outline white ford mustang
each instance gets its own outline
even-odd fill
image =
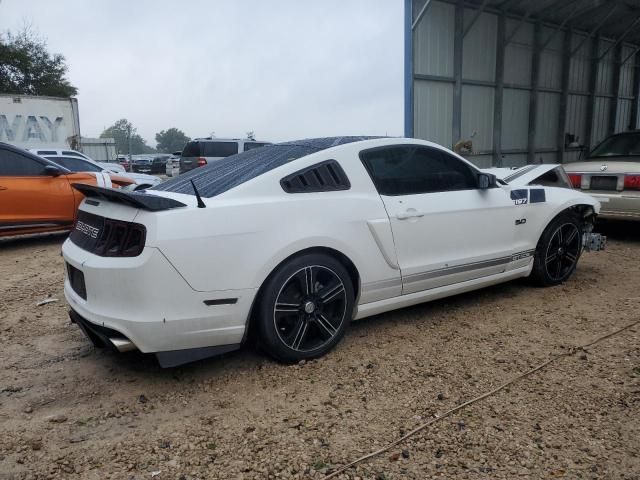
[[[75,186],[85,195],[74,231],[62,247],[66,265],[65,294],[71,308],[71,317],[98,346],[155,353],[162,367],[176,365],[239,348],[251,328],[261,346],[273,357],[290,363],[323,355],[338,343],[352,320],[526,276],[545,286],[561,283],[573,273],[583,249],[602,249],[605,239],[591,232],[600,204],[591,197],[572,189],[561,167],[544,165],[503,172],[502,179],[480,170],[451,151],[430,142],[400,138],[337,137],[281,143],[231,156],[170,180],[144,192],[128,192],[84,185]]]

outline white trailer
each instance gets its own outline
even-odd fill
[[[80,149],[80,126],[77,99],[39,96],[0,94],[0,142],[4,142],[24,148],[67,148]]]
[[[114,138],[93,138],[81,137],[80,146],[80,150],[85,154],[96,161],[103,162],[117,162],[117,150],[116,143]]]

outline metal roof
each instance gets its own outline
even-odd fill
[[[640,44],[640,0],[465,0],[465,6],[489,12],[503,12],[510,16],[517,17],[525,21],[539,21],[549,24],[586,32],[592,35],[597,35],[620,42]]]

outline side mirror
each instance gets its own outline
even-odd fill
[[[44,169],[44,173],[49,176],[56,177],[61,175],[61,171],[57,166],[51,165],[46,165]]]
[[[495,175],[490,174],[486,173],[479,173],[477,179],[477,184],[478,188],[482,190],[491,188],[496,186],[496,179]]]

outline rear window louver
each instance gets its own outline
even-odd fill
[[[280,183],[283,189],[287,193],[303,193],[346,190],[350,189],[350,183],[344,171],[337,161],[333,160],[329,160],[295,172],[281,179]]]

